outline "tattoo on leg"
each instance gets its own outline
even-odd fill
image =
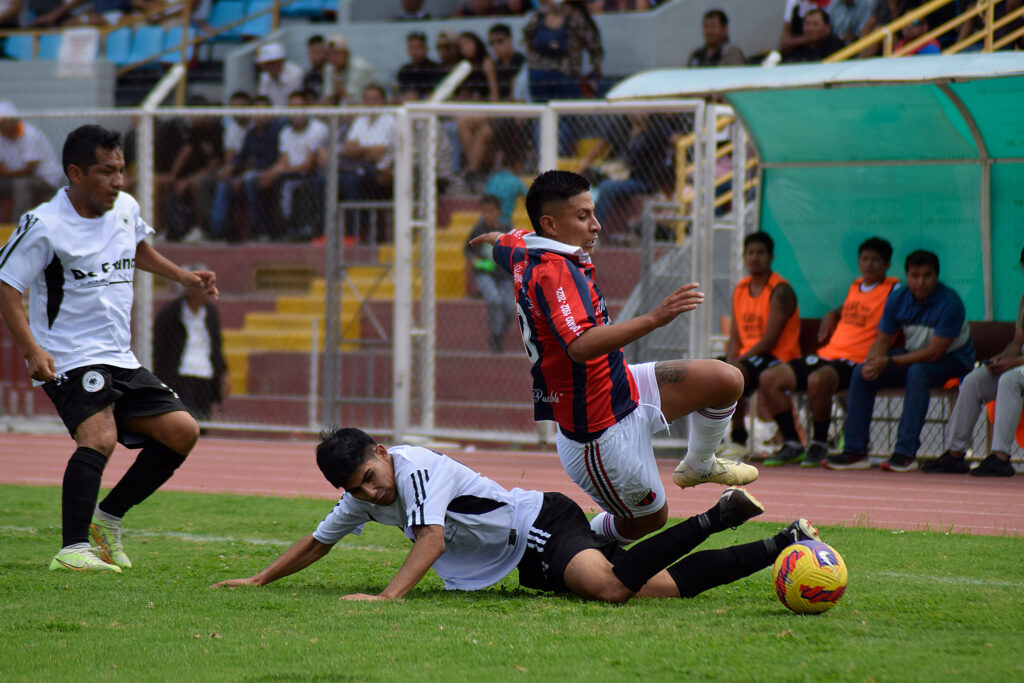
[[[655,374],[657,383],[659,387],[669,384],[674,384],[683,382],[686,378],[689,361],[683,360],[659,361],[655,366]]]

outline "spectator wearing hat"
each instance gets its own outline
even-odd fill
[[[44,134],[37,128],[21,120],[14,104],[7,100],[0,102],[0,199],[12,199],[12,214],[8,219],[17,221],[22,214],[51,197],[59,186],[64,185],[64,179],[56,154]]]
[[[323,102],[333,104],[357,101],[366,87],[377,81],[375,70],[369,62],[356,55],[352,55],[346,38],[341,35],[333,35],[327,39],[327,55],[328,61],[324,69]]]
[[[288,97],[291,92],[302,89],[304,74],[300,66],[286,59],[286,53],[281,43],[271,42],[262,45],[258,48],[256,56],[256,63],[261,72],[258,87],[258,94],[269,98],[272,106],[281,107],[288,105]]]
[[[442,71],[446,74],[451,71],[460,60],[458,38],[456,34],[446,30],[439,33],[435,44]]]

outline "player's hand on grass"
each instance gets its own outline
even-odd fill
[[[474,238],[469,242],[469,246],[474,247],[484,243],[492,245],[501,237],[502,233],[494,231],[496,232],[491,232],[480,235]]]
[[[682,313],[694,310],[704,301],[704,294],[698,290],[699,283],[688,283],[678,289],[663,300],[651,313],[660,326],[670,322]]]
[[[389,599],[379,594],[375,595],[358,593],[356,594],[342,595],[338,600],[351,601],[372,601],[385,600]]]
[[[247,577],[249,578],[227,580],[216,583],[210,586],[211,589],[226,588],[233,588],[237,586],[258,585],[253,577]]]

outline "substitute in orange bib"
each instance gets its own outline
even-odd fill
[[[830,424],[832,399],[835,393],[848,388],[853,368],[864,361],[878,333],[878,325],[888,297],[899,285],[898,278],[887,276],[893,250],[890,242],[878,237],[871,237],[858,247],[858,266],[861,276],[854,280],[841,307],[827,313],[822,319],[818,332],[819,347],[816,353],[776,364],[761,374],[760,389],[766,405],[775,420],[784,439],[784,445],[763,463],[770,466],[797,463],[810,467],[820,465],[827,455],[827,443]],[[791,402],[787,392],[806,389],[813,422],[813,433],[806,452],[795,427]]]
[[[760,374],[780,361],[788,361],[800,356],[799,340],[800,324],[796,295],[789,283],[771,269],[774,256],[774,241],[766,232],[754,232],[744,239],[744,264],[749,274],[738,283],[733,293],[731,325],[725,360],[740,369],[744,377],[743,398],[738,403],[732,419],[731,444],[726,455],[743,456],[749,452],[746,446],[748,434],[744,425],[745,413],[745,399],[758,389]]]

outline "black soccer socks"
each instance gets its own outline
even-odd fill
[[[88,542],[88,531],[101,484],[102,473],[107,463],[107,458],[99,452],[87,447],[79,447],[72,455],[67,464],[63,479],[62,498],[62,538],[64,547],[74,544]]]
[[[706,540],[711,533],[700,524],[697,517],[691,517],[676,525],[664,530],[624,551],[618,558],[613,566],[613,572],[620,582],[635,593],[656,574]]]
[[[117,484],[99,505],[103,513],[120,518],[131,508],[140,503],[151,495],[172,476],[174,472],[184,461],[186,456],[179,454],[161,443],[151,440],[141,451],[134,462]]]

